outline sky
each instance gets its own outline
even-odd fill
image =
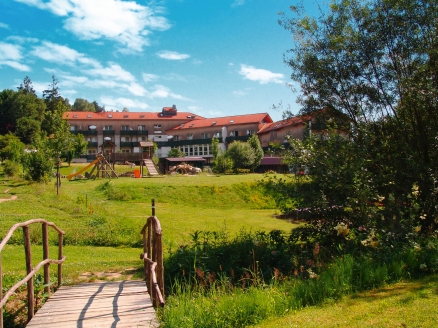
[[[77,97],[97,102],[107,110],[121,111],[125,106],[131,112],[145,111],[158,112],[164,107],[175,105],[179,111],[190,112],[207,118],[254,113],[268,113],[274,121],[282,120],[282,110],[274,107],[281,103],[284,111],[288,106],[295,115],[300,110],[296,100],[298,93],[292,91],[291,87],[298,87],[290,78],[291,70],[284,62],[284,56],[293,45],[292,35],[278,24],[279,12],[284,12],[291,17],[289,6],[296,4],[297,0],[164,0],[160,1],[124,0],[0,0],[0,90],[17,88],[27,75],[32,81],[33,86],[39,96],[51,84],[53,74],[57,79],[60,94],[73,104]]]

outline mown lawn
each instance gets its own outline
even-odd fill
[[[298,310],[279,318],[268,320],[252,328],[273,328],[296,327],[310,328],[353,327],[375,327],[384,328],[407,327],[438,327],[438,313],[436,306],[438,299],[438,275],[432,275],[416,281],[402,282],[349,296],[338,302],[328,302],[320,306],[313,306]]]
[[[141,230],[146,220],[151,214],[151,200],[156,199],[156,214],[161,223],[165,253],[189,242],[193,233],[198,230],[225,231],[233,236],[243,229],[248,231],[263,230],[268,231],[276,229],[288,232],[295,226],[291,223],[274,217],[278,214],[272,201],[261,194],[255,184],[263,175],[256,174],[212,176],[205,174],[194,176],[170,176],[137,179],[124,177],[113,179],[79,180],[69,181],[64,178],[58,192],[53,180],[46,184],[29,184],[18,180],[8,179],[0,173],[0,199],[8,199],[14,195],[17,199],[0,203],[0,236],[4,236],[13,224],[36,218],[42,218],[55,223],[60,228],[65,231],[65,252],[67,259],[65,266],[65,276],[68,281],[77,281],[83,272],[96,271],[122,271],[127,268],[138,268],[141,264],[139,258],[141,242]],[[20,228],[14,235],[3,255],[3,262],[6,267],[5,275],[16,276],[17,272],[24,273],[24,253],[22,245],[22,233]],[[38,245],[41,238],[40,225],[35,225],[30,229],[33,245]],[[61,174],[69,174],[80,166],[65,167],[61,168]],[[57,236],[52,230],[49,236],[52,245],[56,244]],[[40,250],[36,249],[33,253],[35,258],[39,257]],[[52,257],[57,255],[54,249]],[[15,264],[9,268],[11,262]]]

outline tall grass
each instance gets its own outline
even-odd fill
[[[360,258],[356,259],[348,255],[337,259],[318,275],[314,275],[306,279],[290,277],[280,283],[273,278],[269,284],[254,283],[251,287],[241,288],[230,284],[224,275],[219,281],[212,284],[207,288],[194,282],[189,285],[178,282],[174,283],[172,293],[167,299],[166,307],[159,312],[162,327],[207,327],[243,327],[257,324],[270,317],[279,317],[308,306],[320,304],[329,301],[338,301],[351,293],[365,290],[410,277],[410,268],[406,261],[398,259],[388,263],[375,263],[371,265],[369,261]]]

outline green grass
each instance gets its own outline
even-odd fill
[[[292,311],[282,317],[264,321],[253,328],[273,328],[296,327],[315,328],[326,327],[379,327],[383,328],[402,327],[438,327],[438,313],[435,308],[438,301],[438,275],[432,275],[416,281],[402,282],[369,291],[348,296],[337,302],[328,302],[320,306],[314,306]]]
[[[12,195],[17,196],[17,200],[0,203],[0,236],[4,236],[13,224],[36,218],[42,218],[55,223],[60,228],[66,232],[65,237],[67,261],[65,265],[65,276],[72,281],[78,280],[79,275],[87,271],[119,271],[139,264],[141,236],[140,232],[146,220],[151,214],[151,200],[156,199],[156,214],[162,225],[164,248],[165,253],[191,241],[190,234],[198,230],[225,230],[233,236],[243,229],[250,231],[263,230],[269,231],[276,229],[288,232],[295,226],[289,222],[275,218],[276,211],[271,200],[264,197],[254,184],[264,176],[255,174],[239,175],[210,176],[203,174],[196,176],[170,176],[136,179],[130,178],[83,180],[69,181],[63,178],[58,196],[54,179],[47,184],[29,184],[20,180],[7,179],[0,174],[0,198],[8,198]],[[22,251],[22,233],[20,228],[14,235],[8,246],[17,251],[24,267],[24,255]],[[33,225],[30,230],[33,244],[39,244],[41,237],[41,225]],[[57,235],[50,229],[49,237],[52,245],[56,243]],[[61,174],[72,173],[73,167],[62,166]],[[105,262],[106,266],[99,267],[102,260],[108,257],[115,260]],[[5,249],[3,263],[8,265],[10,261]],[[128,264],[121,260],[129,257]],[[8,272],[13,275],[14,270],[10,268]]]

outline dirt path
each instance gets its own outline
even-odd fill
[[[13,195],[8,199],[0,199],[0,203],[7,201],[17,200],[15,199],[19,198],[15,195]],[[4,191],[4,193],[8,193],[11,189],[8,189]]]

